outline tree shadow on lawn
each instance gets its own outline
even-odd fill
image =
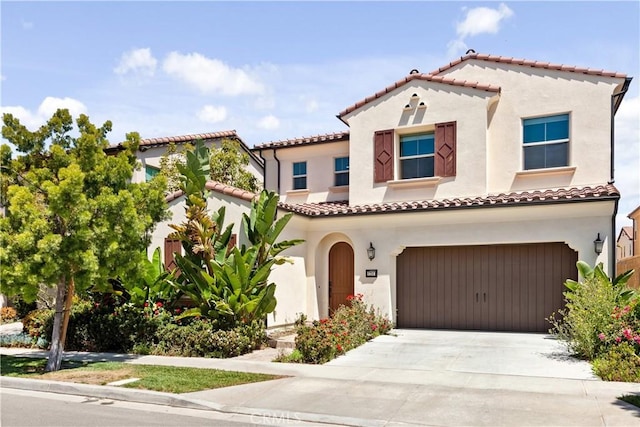
[[[64,352],[62,359],[65,361],[71,361],[84,363],[103,362],[124,362],[138,359],[142,357],[142,355],[132,354],[108,353],[104,352],[100,353],[86,352]],[[30,351],[27,353],[22,353],[10,354],[14,357],[41,359],[47,359],[49,355],[49,350],[39,350],[37,351]]]

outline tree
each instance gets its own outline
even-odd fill
[[[239,142],[231,139],[223,139],[220,148],[212,150],[210,160],[210,176],[212,180],[242,189],[255,193],[260,192],[260,185],[257,178],[245,168],[249,165],[249,155],[241,151]]]
[[[249,165],[249,155],[241,150],[239,141],[224,138],[221,142],[220,147],[212,150],[206,150],[209,156],[208,179],[256,193],[260,191],[261,186],[257,178],[245,168]],[[193,150],[193,145],[187,144],[179,151],[174,144],[170,144],[165,154],[160,160],[161,174],[167,178],[167,192],[174,192],[180,190],[181,176],[180,167],[185,165],[186,153]]]
[[[178,225],[170,225],[175,231],[170,237],[181,241],[186,255],[176,254],[175,258],[181,274],[174,284],[179,291],[189,296],[196,306],[182,316],[197,315],[215,319],[221,327],[230,328],[242,323],[250,323],[263,318],[276,308],[275,283],[269,283],[268,279],[273,267],[288,262],[280,253],[304,241],[298,240],[276,241],[293,215],[289,213],[277,219],[278,194],[263,191],[252,202],[250,215],[243,214],[242,223],[249,245],[242,245],[241,249],[228,247],[234,224],[224,226],[225,211],[224,206],[210,215],[207,211],[207,195],[206,182],[209,175],[209,150],[199,141],[194,149],[186,153],[186,163],[178,166],[181,173],[181,188],[185,194],[185,221]]]
[[[52,371],[60,368],[69,313],[75,291],[108,289],[108,278],[131,280],[144,276],[143,262],[152,230],[156,222],[166,218],[167,212],[164,196],[165,181],[162,177],[147,183],[130,183],[137,164],[136,153],[139,143],[138,133],[127,133],[123,151],[116,155],[107,155],[104,151],[109,145],[106,135],[111,129],[111,122],[107,121],[100,128],[93,125],[85,114],[76,119],[77,133],[68,110],[59,110],[35,132],[30,131],[10,114],[4,114],[2,134],[21,154],[14,158],[4,147],[1,166],[2,182],[7,182],[5,198],[7,205],[6,217],[0,219],[0,271],[4,293],[22,296],[27,301],[33,301],[41,285],[56,287],[55,317],[49,358],[46,369]]]

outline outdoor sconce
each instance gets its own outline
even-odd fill
[[[600,237],[600,236],[599,232],[595,241],[594,239],[594,249],[596,254],[601,254],[603,249],[603,242]]]
[[[369,260],[373,260],[375,257],[375,249],[370,241],[370,245],[368,249],[367,247],[367,252]]]

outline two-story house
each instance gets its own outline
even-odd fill
[[[276,323],[293,321],[294,313],[303,312],[312,317],[325,317],[351,294],[358,293],[402,327],[529,331],[546,331],[550,327],[545,318],[563,306],[563,282],[568,278],[577,279],[576,261],[601,262],[611,274],[615,263],[615,216],[619,194],[613,184],[614,116],[632,79],[624,74],[585,68],[472,53],[427,74],[413,69],[406,77],[341,111],[338,117],[350,130],[331,134],[266,143],[253,148],[265,164],[265,187],[281,194],[281,209],[295,213],[286,236],[306,239],[306,244],[292,249],[297,265],[276,272],[280,294],[296,291],[296,297],[277,307],[281,315]]]

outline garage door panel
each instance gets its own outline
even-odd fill
[[[549,326],[545,318],[563,306],[563,283],[568,278],[577,278],[576,262],[578,254],[563,243],[451,247],[407,248],[397,259],[397,292],[398,326],[403,327],[440,328],[521,331],[547,331]]]

